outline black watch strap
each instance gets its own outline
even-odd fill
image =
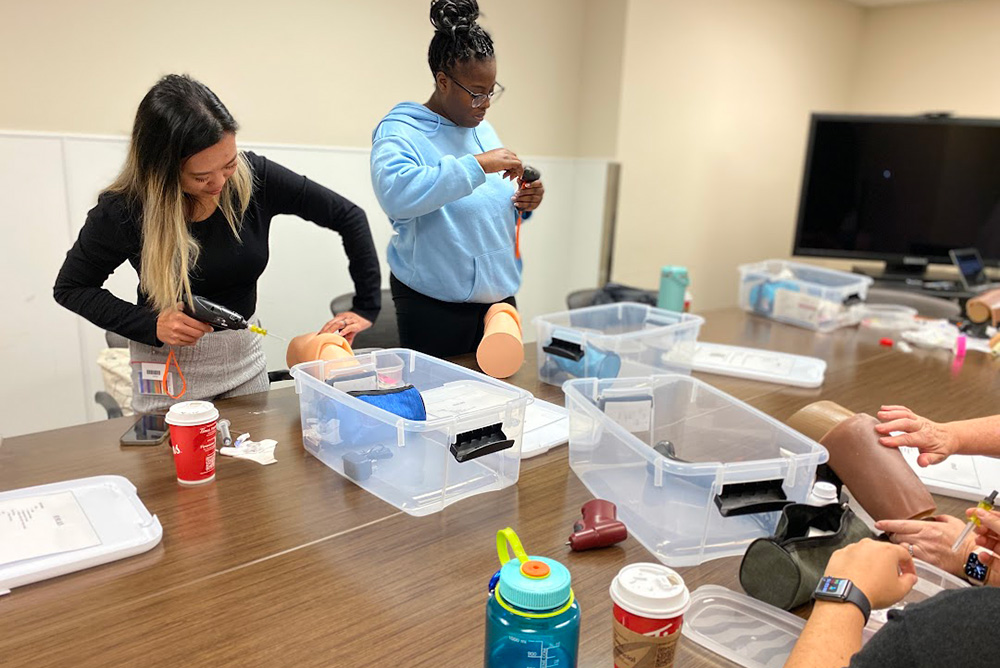
[[[866,595],[849,580],[842,578],[832,578],[824,576],[820,581],[813,595],[814,599],[841,603],[848,602],[856,605],[863,614],[865,625],[868,621],[871,613],[871,605]]]
[[[852,582],[846,594],[846,601],[854,604],[860,609],[863,614],[865,624],[868,623],[871,613],[871,605],[866,595],[861,590],[854,586]]]

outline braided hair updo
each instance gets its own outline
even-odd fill
[[[428,62],[433,75],[439,72],[449,73],[456,64],[473,60],[488,60],[494,58],[494,48],[492,38],[476,21],[479,15],[479,8],[476,0],[431,0],[430,20],[435,29],[428,53]]]

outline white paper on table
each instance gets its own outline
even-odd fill
[[[967,488],[978,491],[982,486],[976,467],[975,461],[972,457],[957,455],[948,457],[944,462],[926,467],[920,467],[917,463],[917,459],[920,454],[918,448],[906,447],[899,448],[905,459],[925,483],[932,482]]]
[[[76,550],[97,546],[101,541],[73,493],[68,491],[48,495],[20,498],[0,502],[0,565]]]

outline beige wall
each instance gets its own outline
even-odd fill
[[[428,18],[429,1],[413,0],[237,0],[149,2],[145,0],[39,0],[35,2],[5,2],[0,21],[0,129],[127,134],[138,100],[160,75],[170,72],[187,72],[203,80],[218,93],[243,126],[244,140],[367,147],[376,121],[395,103],[405,99],[425,101],[432,83],[425,59],[432,31]],[[594,42],[583,37],[594,28],[587,12],[599,12],[602,21],[624,12],[624,3],[613,0],[482,0],[483,24],[493,34],[498,52],[498,78],[509,90],[489,115],[509,148],[534,155],[574,156],[581,150],[581,69]],[[589,126],[613,118],[618,96],[590,97]],[[584,135],[589,154],[605,152],[614,144],[615,128]],[[620,51],[621,35],[600,48]],[[605,79],[615,73],[605,67]]]
[[[1000,0],[963,0],[878,9],[868,12],[861,41],[856,79],[851,101],[851,111],[896,114],[907,114],[931,111],[950,111],[963,116],[1000,117]]]
[[[790,254],[809,115],[812,110],[843,110],[847,105],[864,11],[841,0],[702,0],[631,0],[628,7],[618,148],[623,179],[613,275],[619,282],[656,287],[661,264],[679,264],[689,267],[697,310],[736,303],[736,264]]]
[[[584,28],[582,45],[580,102],[578,106],[579,127],[578,152],[581,156],[606,158],[616,156],[625,30],[626,0],[584,0]]]

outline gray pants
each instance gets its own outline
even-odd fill
[[[265,391],[269,387],[265,357],[259,335],[247,330],[225,330],[204,335],[194,346],[173,347],[167,346],[153,347],[133,341],[129,342],[132,366],[133,408],[138,413],[164,412],[175,402],[193,400],[213,400]],[[165,364],[172,348],[186,382],[186,392],[178,400],[162,394],[141,394],[140,372],[143,362]],[[175,375],[173,393],[179,394],[181,387],[175,366],[171,363],[169,371]]]

